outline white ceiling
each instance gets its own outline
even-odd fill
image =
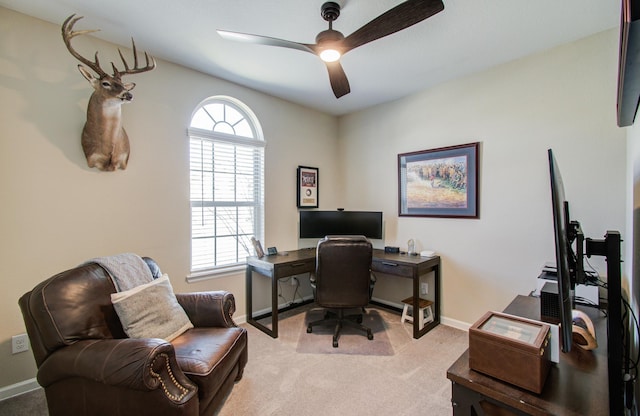
[[[444,0],[444,11],[405,30],[362,46],[346,54],[341,61],[351,85],[351,93],[338,99],[332,94],[325,65],[315,55],[285,48],[238,43],[222,39],[215,31],[221,29],[262,35],[313,44],[316,34],[329,27],[319,14],[323,0],[0,0],[0,5],[59,25],[73,13],[86,17],[76,24],[76,29],[102,29],[94,36],[128,47],[132,36],[139,50],[145,50],[154,56],[175,63],[331,114],[340,115],[399,98],[444,82],[602,31],[619,26],[621,2],[609,0]],[[399,4],[403,0],[339,0],[343,8],[334,28],[346,36],[387,10]]]

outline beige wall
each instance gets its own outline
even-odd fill
[[[10,336],[26,331],[16,300],[43,279],[93,257],[128,252],[152,256],[169,275],[176,292],[226,289],[235,292],[239,316],[245,315],[244,274],[239,274],[187,285],[185,278],[189,272],[190,236],[188,149],[186,130],[193,110],[201,100],[213,95],[229,95],[241,100],[252,109],[260,120],[266,141],[266,245],[296,248],[297,218],[295,187],[296,166],[319,166],[323,188],[320,202],[328,207],[338,205],[330,190],[336,179],[335,169],[337,122],[335,118],[160,60],[156,70],[126,79],[136,83],[133,102],[123,107],[124,123],[131,141],[131,159],[126,171],[106,173],[88,169],[80,145],[80,134],[85,118],[86,105],[92,90],[76,68],[78,63],[65,48],[57,26],[0,8],[0,191],[2,198],[0,265],[0,317],[0,388],[35,377],[32,352],[11,355]],[[74,44],[89,56],[99,49],[102,63],[116,58],[116,46],[91,38],[77,38]]]
[[[547,147],[555,148],[574,216],[582,221],[587,235],[598,238],[608,229],[625,229],[625,130],[615,127],[615,98],[617,34],[612,31],[461,79],[398,101],[337,119],[161,60],[156,70],[135,77],[134,102],[124,108],[125,126],[133,143],[130,164],[125,172],[103,173],[87,168],[78,142],[90,89],[60,39],[59,27],[0,8],[0,190],[2,194],[0,278],[3,289],[0,305],[0,388],[35,377],[32,354],[10,355],[10,337],[25,330],[16,300],[40,280],[92,257],[131,251],[157,258],[178,291],[225,289],[235,292],[240,317],[245,314],[244,283],[242,273],[189,285],[184,280],[189,270],[188,152],[185,131],[193,108],[205,97],[221,94],[236,97],[249,106],[260,120],[266,140],[266,237],[263,245],[287,249],[296,248],[295,168],[299,165],[320,167],[320,208],[384,210],[387,243],[405,246],[408,238],[416,239],[419,249],[436,249],[443,257],[443,313],[450,322],[471,323],[488,309],[502,309],[515,294],[531,291],[541,264],[554,257],[546,155]],[[397,218],[397,153],[481,141],[480,220]],[[84,52],[99,49],[104,63],[113,58],[116,46],[94,39],[78,39]],[[396,283],[383,282],[375,295],[398,303],[401,293],[394,293]]]
[[[581,221],[586,236],[602,239],[607,229],[625,230],[625,131],[616,126],[615,109],[617,69],[618,33],[612,30],[421,92],[411,97],[343,117],[339,124],[340,152],[345,172],[345,206],[385,210],[387,244],[406,247],[408,238],[414,238],[419,250],[432,249],[441,254],[443,263],[443,314],[448,320],[472,323],[489,310],[502,310],[516,294],[526,294],[535,289],[537,276],[543,263],[554,259],[554,248],[547,150],[553,148],[563,176],[572,216]],[[467,143],[481,141],[480,172],[480,219],[397,218],[397,154]],[[396,302],[407,295],[407,286],[394,295]],[[590,262],[604,272],[604,262],[595,258]]]

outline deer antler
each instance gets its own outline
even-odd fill
[[[71,39],[77,36],[100,31],[98,30],[87,30],[73,31],[73,27],[77,21],[83,18],[83,16],[75,17],[75,13],[66,19],[62,27],[62,36],[65,44],[70,53],[77,59],[92,69],[101,77],[103,77],[107,75],[100,66],[98,58],[98,52],[95,53],[95,61],[91,61],[81,55],[76,51],[75,51],[71,45]]]
[[[118,77],[122,75],[129,74],[134,74],[149,71],[155,68],[156,63],[154,58],[150,56],[145,51],[144,53],[146,64],[146,66],[142,68],[138,68],[138,59],[137,52],[134,40],[131,38],[134,60],[134,68],[130,69],[122,53],[119,48],[118,51],[119,55],[125,67],[125,71],[118,71],[114,64],[112,62],[112,66],[114,71],[114,76]]]
[[[95,52],[94,61],[87,59],[74,50],[71,44],[71,39],[77,36],[100,31],[98,30],[82,30],[74,31],[73,28],[76,22],[83,18],[83,16],[75,17],[75,13],[66,19],[62,27],[62,36],[65,44],[70,53],[77,59],[95,71],[101,77],[107,76],[106,72],[100,67],[98,56],[98,52]],[[135,43],[132,37],[132,44],[134,59],[134,67],[130,69],[120,49],[117,50],[125,68],[125,71],[119,71],[112,61],[111,64],[114,72],[113,76],[119,78],[123,75],[140,73],[152,70],[156,65],[155,59],[144,52],[146,64],[145,67],[138,67],[138,58]]]

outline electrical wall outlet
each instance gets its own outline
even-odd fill
[[[26,333],[12,336],[12,354],[16,354],[22,352],[29,351],[29,341]]]
[[[426,295],[428,294],[428,283],[421,283],[421,294]]]

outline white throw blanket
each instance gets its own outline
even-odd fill
[[[131,253],[124,253],[116,255],[91,259],[83,264],[96,263],[103,267],[109,274],[117,291],[120,292],[128,290],[143,284],[148,283],[153,281],[153,277],[149,268],[144,260],[138,255]]]

